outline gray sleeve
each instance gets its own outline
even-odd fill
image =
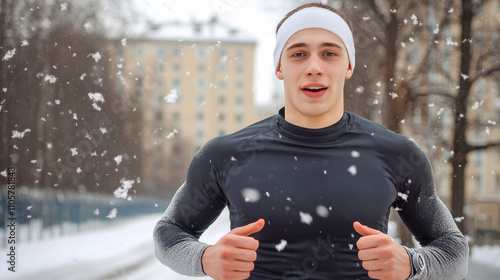
[[[157,224],[154,230],[154,240],[156,257],[165,265],[169,267],[177,273],[190,276],[206,276],[202,268],[201,259],[204,251],[209,245],[198,241],[198,238],[186,232],[170,221],[169,222],[167,211]]]
[[[455,280],[464,279],[467,273],[469,248],[467,240],[459,230],[451,214],[445,205],[436,194],[432,169],[429,160],[422,150],[415,143],[411,143],[410,153],[402,153],[397,156],[398,162],[397,169],[400,177],[399,198],[395,207],[404,222],[422,247],[414,249],[424,258],[426,268],[417,272],[412,279],[440,279]]]
[[[191,276],[206,276],[203,270],[201,260],[204,250],[210,246],[199,241],[201,235],[218,217],[227,204],[227,199],[221,187],[224,173],[217,161],[217,149],[209,149],[205,147],[200,150],[192,161],[188,171],[186,181],[177,191],[162,217],[155,226],[153,235],[156,255],[161,262],[180,274]]]

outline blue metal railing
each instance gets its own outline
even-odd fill
[[[14,232],[18,237],[21,233],[29,239],[45,239],[48,231],[50,236],[59,236],[65,234],[67,224],[73,225],[73,230],[81,231],[84,226],[90,223],[94,225],[103,226],[110,225],[131,218],[143,215],[163,212],[166,207],[166,201],[156,198],[134,198],[129,200],[97,194],[85,194],[56,191],[45,191],[24,188],[16,190],[15,199],[9,199],[7,189],[0,190],[0,236],[3,235],[0,246],[7,247],[8,238],[12,233],[9,227],[11,221],[15,221],[16,228]],[[116,209],[116,217],[111,218],[107,216],[111,213]],[[31,227],[35,222],[37,227]]]

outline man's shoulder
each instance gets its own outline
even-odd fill
[[[230,153],[236,150],[247,142],[249,142],[256,138],[273,130],[275,126],[275,122],[276,116],[271,116],[264,119],[254,123],[235,132],[229,134],[218,136],[208,141],[202,148],[211,150],[215,152],[224,153]]]
[[[353,113],[348,112],[350,119],[352,129],[357,132],[364,135],[369,139],[378,145],[381,149],[401,152],[409,149],[413,149],[416,143],[412,138],[390,130],[380,124],[360,116]]]

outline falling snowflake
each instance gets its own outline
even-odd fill
[[[251,188],[245,188],[241,191],[246,203],[247,202],[254,203],[259,201],[261,197],[261,195],[259,191],[255,189]]]
[[[312,223],[313,219],[311,215],[307,213],[305,213],[301,211],[299,213],[301,220],[302,223],[309,225]]]
[[[178,132],[175,128],[173,131],[169,133],[166,137],[167,139],[171,139],[175,138],[175,135],[179,133]]]
[[[348,169],[348,172],[352,174],[350,175],[354,175],[353,176],[357,174],[357,169],[355,165],[351,165]]]
[[[171,89],[169,93],[164,97],[164,100],[169,103],[176,103],[178,99],[177,89],[173,88],[175,89]]]
[[[2,59],[2,61],[7,61],[12,58],[15,54],[16,53],[16,49],[14,48],[15,49],[9,50],[7,52]]]
[[[31,129],[27,128],[29,129],[25,129],[24,131],[20,132],[16,130],[12,131],[12,135],[11,137],[12,139],[17,138],[21,139],[24,138],[24,137],[27,132],[31,132]]]
[[[47,75],[46,77],[45,75],[44,81],[47,82],[51,83],[52,84],[56,82],[57,80],[57,78],[53,75]]]
[[[281,239],[280,243],[276,245],[275,246],[276,250],[280,252],[283,251],[287,244],[287,241],[283,239]]]
[[[114,158],[114,159],[117,165],[117,166],[121,163],[123,156],[121,155],[119,155]]]
[[[403,200],[407,201],[408,196],[409,195],[404,193],[398,192],[398,196],[402,198]]]
[[[128,190],[132,187],[135,182],[135,180],[127,180],[124,178],[123,178],[120,180],[121,186],[114,191],[114,196],[118,198],[127,198],[128,192]]]
[[[117,217],[117,209],[115,208],[114,207],[106,217],[110,219],[113,219]]]
[[[98,102],[104,103],[104,99],[102,94],[97,92],[95,93],[88,93],[89,98],[94,102],[92,105],[95,110],[100,111],[101,111],[101,109],[97,103]]]
[[[323,205],[318,205],[316,208],[316,210],[317,214],[321,217],[326,218],[330,215],[329,214],[328,208]]]
[[[100,61],[101,59],[101,54],[99,52],[95,52],[97,53],[90,54],[86,57],[92,57],[95,61],[96,62]]]

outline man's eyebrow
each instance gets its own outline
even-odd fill
[[[341,45],[334,42],[325,42],[320,44],[321,47],[332,47],[342,49],[344,48]],[[286,50],[288,50],[296,48],[306,47],[309,45],[303,42],[300,42],[298,43],[293,44],[286,48]]]
[[[342,45],[339,44],[334,42],[325,42],[320,45],[323,47],[333,47],[342,49],[343,48]]]

